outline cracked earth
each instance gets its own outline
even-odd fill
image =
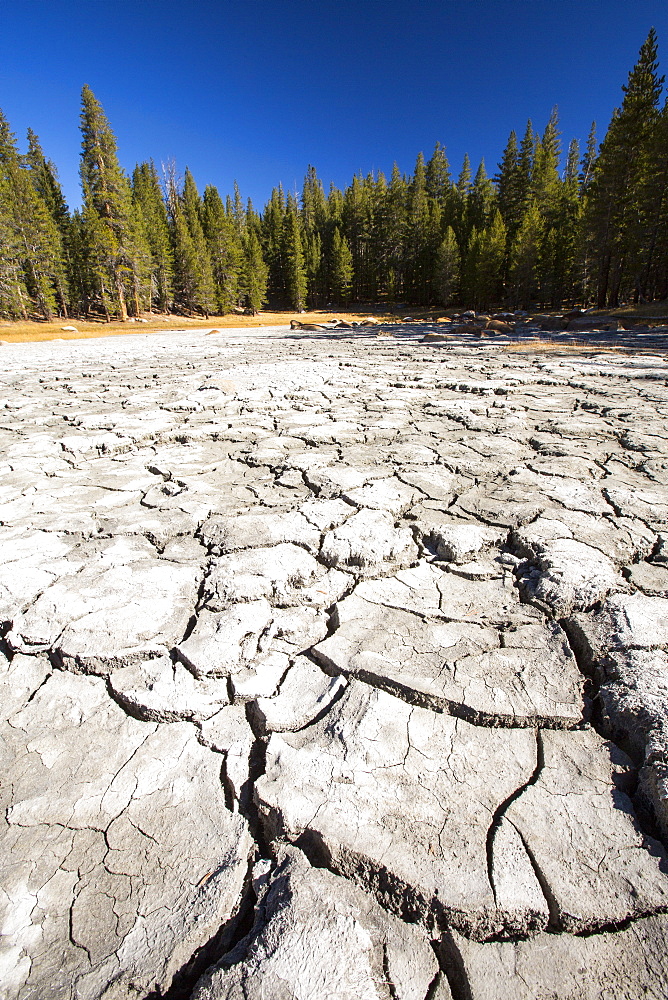
[[[497,343],[422,343],[409,327],[390,337],[350,334],[311,337],[277,328],[206,335],[196,332],[4,347],[0,389],[0,685],[2,776],[0,995],[4,1000],[261,1000],[629,1000],[666,997],[668,960],[668,355],[510,352]]]

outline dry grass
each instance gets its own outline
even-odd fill
[[[246,328],[266,326],[289,326],[292,319],[307,323],[324,323],[336,317],[350,321],[360,321],[369,315],[368,311],[312,311],[299,314],[294,312],[262,312],[255,316],[233,314],[192,319],[182,317],[145,314],[146,323],[113,321],[109,323],[60,319],[52,322],[0,322],[0,342],[15,343],[38,341],[73,340],[132,334],[142,334],[173,329],[180,330]],[[379,322],[390,320],[389,316],[379,315],[375,317]],[[76,326],[76,332],[63,330],[64,326]]]

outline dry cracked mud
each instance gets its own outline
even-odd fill
[[[668,354],[510,352],[497,342],[426,342],[407,326],[394,336],[289,333],[282,329],[178,333],[5,347],[0,385],[0,688],[2,775],[0,994],[1,1000],[332,1000],[630,1000],[666,997],[668,932]]]

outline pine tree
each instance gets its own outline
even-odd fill
[[[345,304],[349,301],[352,288],[353,270],[353,261],[352,254],[345,238],[341,236],[338,226],[334,232],[332,247],[331,279],[333,296],[337,304]]]
[[[435,271],[433,279],[438,303],[444,306],[449,305],[454,299],[458,291],[460,276],[460,255],[455,234],[451,226],[448,226],[443,239],[438,249],[435,262]]]
[[[580,194],[585,195],[588,191],[592,179],[597,156],[596,129],[596,122],[592,122],[583,157],[581,162],[579,179],[580,187]]]
[[[156,308],[163,312],[168,312],[172,296],[173,266],[173,258],[167,210],[161,191],[159,178],[153,160],[136,166],[133,175],[133,201],[140,206],[145,226],[145,233],[150,248],[151,266],[149,308]]]
[[[303,184],[301,204],[301,225],[307,283],[307,297],[313,307],[324,304],[326,293],[326,278],[323,254],[323,240],[326,239],[328,218],[327,205],[322,184],[318,178],[315,168],[309,165]]]
[[[560,156],[560,134],[558,128],[558,114],[555,106],[552,111],[550,118],[541,139],[535,143],[534,155],[529,187],[529,197],[535,201],[542,215],[551,220],[552,216],[556,213],[558,206],[560,182],[558,169]]]
[[[289,193],[285,213],[283,239],[283,254],[285,262],[286,287],[288,304],[298,312],[304,311],[306,298],[307,284],[296,199]]]
[[[234,182],[234,198],[232,211],[237,239],[240,241],[244,238],[246,231],[246,212],[244,208],[240,190],[236,180]]]
[[[431,224],[424,158],[421,152],[417,158],[413,177],[409,188],[408,197],[406,256],[406,290],[412,302],[426,305],[430,296],[434,254],[439,241],[440,232],[434,237]]]
[[[511,235],[515,232],[520,223],[522,211],[520,186],[518,173],[519,169],[519,155],[515,130],[511,131],[498,168],[498,172],[495,178],[497,189],[498,206],[506,226]]]
[[[268,269],[263,260],[260,243],[255,226],[249,226],[245,242],[245,270],[244,283],[249,311],[255,316],[266,302],[266,296],[268,276]]]
[[[192,298],[189,304],[190,311],[199,311],[207,317],[216,310],[215,282],[209,249],[202,224],[203,206],[193,177],[190,171],[186,168],[181,199],[183,213],[192,245]]]
[[[111,307],[123,321],[128,317],[127,300],[135,285],[138,249],[134,244],[136,229],[134,225],[130,185],[118,162],[116,140],[101,106],[87,84],[82,90],[81,130],[82,134],[82,151],[80,173],[82,184],[84,205],[83,220],[88,227],[95,276],[102,306],[108,316]]]
[[[471,170],[469,156],[466,152],[456,185],[453,192],[452,215],[452,225],[455,231],[462,256],[465,256],[470,232],[467,222],[467,209],[471,186]]]
[[[649,157],[640,195],[641,209],[641,224],[639,273],[636,285],[636,298],[648,300],[668,298],[668,97],[658,117],[652,136],[649,141]]]
[[[7,242],[3,247],[4,264],[2,283],[5,289],[2,295],[7,311],[25,317],[27,313],[26,293],[43,319],[51,319],[57,307],[55,290],[60,289],[62,303],[64,304],[66,283],[61,241],[59,231],[44,202],[33,184],[30,169],[24,167],[8,124],[0,111],[0,189],[2,225]]]
[[[540,295],[540,275],[541,253],[544,236],[544,224],[536,204],[532,201],[526,210],[511,248],[510,267],[511,298],[514,305],[526,308]]]
[[[495,208],[495,190],[491,181],[487,176],[484,159],[480,163],[470,190],[466,208],[466,224],[469,231],[475,226],[479,232],[486,228],[492,218]]]
[[[438,204],[441,210],[442,216],[447,214],[452,196],[452,183],[449,165],[444,147],[437,141],[432,155],[426,166],[426,187],[429,198]]]
[[[54,277],[56,295],[60,311],[63,316],[68,317],[69,283],[72,277],[71,242],[71,220],[68,206],[64,197],[55,166],[52,162],[46,160],[37,135],[29,128],[27,132],[28,146],[25,162],[37,195],[41,198],[57,228],[60,245],[58,256],[63,266],[57,268]]]
[[[517,164],[517,178],[519,215],[521,221],[529,202],[534,160],[534,156],[537,138],[534,132],[531,118],[527,122],[525,132],[519,150]]]
[[[265,208],[262,219],[262,238],[263,256],[268,268],[268,290],[270,295],[282,302],[286,297],[286,282],[285,263],[283,257],[284,242],[283,238],[285,211],[285,201],[282,186],[279,184],[278,188],[274,188],[269,202]]]
[[[594,172],[587,208],[587,222],[592,250],[598,265],[598,307],[618,305],[623,284],[627,292],[641,293],[639,285],[643,268],[642,237],[642,224],[647,175],[651,159],[652,138],[658,123],[659,113],[658,107],[664,78],[658,75],[656,32],[652,28],[640,50],[638,61],[630,73],[627,84],[623,88],[624,96],[621,108],[613,117],[600,149]]]
[[[238,302],[245,259],[243,244],[243,234],[246,226],[245,217],[246,213],[239,201],[236,212],[231,218],[226,214],[224,206],[217,189],[210,185],[205,188],[203,203],[203,226],[214,276],[217,311],[222,314],[231,312]]]
[[[23,275],[21,250],[13,227],[13,201],[9,181],[4,174],[4,170],[0,170],[0,316],[11,319],[23,318],[27,320],[27,307],[28,295]],[[0,159],[2,156],[2,136],[3,120],[0,112]]]

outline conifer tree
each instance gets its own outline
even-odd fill
[[[172,296],[173,266],[173,257],[167,211],[161,190],[158,173],[152,160],[136,166],[133,175],[133,201],[140,206],[145,228],[145,235],[150,248],[151,264],[149,308],[156,308],[163,312],[168,312]]]
[[[556,106],[552,111],[551,115],[541,139],[536,141],[534,151],[533,166],[531,172],[529,187],[529,197],[536,202],[541,214],[549,218],[556,213],[558,207],[560,179],[558,170],[560,155],[560,134],[558,128],[558,114]]]
[[[332,246],[331,278],[333,295],[337,304],[345,304],[349,301],[352,287],[353,271],[353,261],[352,254],[345,238],[341,236],[338,226],[334,231]]]
[[[54,221],[32,182],[30,171],[22,165],[14,137],[4,116],[0,111],[0,189],[2,225],[7,241],[2,253],[9,261],[2,282],[6,289],[3,295],[8,311],[27,317],[27,294],[42,318],[51,319],[57,307],[56,290],[60,290],[61,302],[64,306],[66,282],[60,235]]]
[[[479,232],[486,228],[492,218],[495,208],[495,190],[491,181],[487,176],[484,159],[480,163],[470,190],[466,208],[466,225],[469,230],[475,226]]]
[[[452,225],[455,231],[462,256],[464,258],[470,233],[467,222],[467,209],[471,186],[471,170],[469,156],[466,152],[453,194],[452,219]]]
[[[102,306],[108,315],[111,307],[123,321],[128,317],[127,299],[135,283],[133,272],[137,265],[138,249],[134,243],[137,228],[133,224],[133,215],[130,185],[118,162],[116,140],[102,107],[86,84],[82,90],[81,130],[82,134],[81,176],[84,205],[83,219],[88,228],[95,276]]]
[[[588,135],[585,151],[581,162],[579,179],[581,196],[584,196],[589,190],[590,184],[592,179],[597,156],[596,129],[596,122],[593,122]]]
[[[441,217],[446,216],[450,207],[452,195],[452,181],[445,148],[437,141],[432,155],[426,166],[426,187],[428,196],[432,202],[437,202],[441,210]]]
[[[215,283],[209,250],[202,225],[203,207],[194,179],[190,171],[186,168],[181,199],[183,213],[192,245],[190,261],[193,269],[191,289],[192,289],[192,298],[189,304],[190,311],[199,311],[207,317],[215,311],[216,305]]]
[[[658,107],[664,78],[658,75],[656,32],[652,28],[640,50],[638,61],[629,74],[621,107],[613,117],[600,149],[594,172],[587,207],[587,222],[593,255],[597,261],[598,307],[618,305],[623,282],[627,292],[634,290],[638,294],[642,268],[642,223],[647,174],[651,158],[652,138],[660,117]]]
[[[13,225],[13,201],[9,181],[4,170],[0,170],[0,315],[10,319],[27,318],[27,308],[28,296],[23,275],[21,250]],[[4,123],[0,112],[0,158],[2,155],[2,131]]]
[[[46,207],[58,230],[59,247],[53,246],[62,265],[55,268],[54,281],[56,296],[61,314],[67,318],[68,313],[69,285],[72,273],[72,265],[70,244],[71,240],[71,222],[69,210],[60,185],[56,169],[52,162],[46,160],[37,135],[29,128],[27,132],[28,148],[25,160],[35,191]]]
[[[285,262],[286,289],[288,302],[291,307],[300,313],[305,307],[307,286],[306,275],[296,200],[293,195],[289,194],[285,213],[283,239],[283,254]]]
[[[405,178],[400,172],[395,161],[384,201],[384,219],[382,252],[384,268],[384,284],[391,303],[404,294],[405,258],[404,246],[408,227],[408,186]]]
[[[649,300],[667,297],[668,289],[668,97],[658,117],[650,140],[647,166],[640,195],[642,209],[638,270],[635,292],[635,299]]]
[[[217,189],[210,185],[205,188],[203,203],[203,228],[212,265],[215,288],[217,311],[222,314],[231,312],[238,301],[242,279],[245,257],[242,241],[245,228],[245,211],[239,202],[237,210],[231,218],[226,214],[224,206]]]
[[[60,185],[56,169],[52,162],[46,160],[38,137],[31,128],[27,130],[28,148],[25,158],[25,164],[29,170],[32,181],[36,191],[43,201],[59,229],[62,237],[66,238],[70,215],[69,210]]]
[[[519,172],[519,154],[516,134],[513,129],[510,134],[500,162],[495,180],[497,186],[498,200],[498,206],[508,231],[513,234],[520,222],[522,210],[518,170]]]
[[[519,149],[517,164],[517,175],[519,214],[520,221],[522,219],[529,202],[534,160],[534,155],[537,139],[533,129],[532,122],[529,118]]]
[[[511,286],[511,297],[514,307],[528,307],[540,294],[540,276],[541,254],[544,236],[544,224],[537,206],[535,202],[531,202],[525,212],[519,228],[511,247],[509,278]]]
[[[326,292],[326,279],[323,255],[323,239],[326,238],[328,217],[326,201],[323,188],[314,167],[309,165],[303,184],[301,204],[301,223],[307,285],[307,296],[310,303],[314,306],[324,303]]]
[[[426,305],[431,287],[430,279],[433,268],[433,257],[439,241],[440,232],[434,237],[432,230],[426,179],[426,172],[423,154],[419,153],[417,158],[414,173],[408,194],[406,257],[406,289],[411,301]]]
[[[449,305],[454,299],[459,288],[460,272],[460,255],[455,234],[451,226],[448,226],[437,252],[435,263],[435,271],[433,279],[438,303],[444,306]]]
[[[263,259],[260,243],[255,226],[249,226],[245,241],[245,265],[244,284],[246,292],[248,307],[252,315],[256,315],[266,302],[266,296],[268,276],[268,269]]]
[[[237,238],[240,242],[243,238],[246,231],[246,213],[237,181],[235,179],[234,184],[234,200],[232,208],[232,212]]]
[[[284,234],[285,200],[281,184],[278,188],[274,188],[269,202],[265,208],[262,219],[262,236],[263,256],[268,268],[268,288],[270,295],[284,301],[286,297],[286,270],[283,256],[284,244]]]

